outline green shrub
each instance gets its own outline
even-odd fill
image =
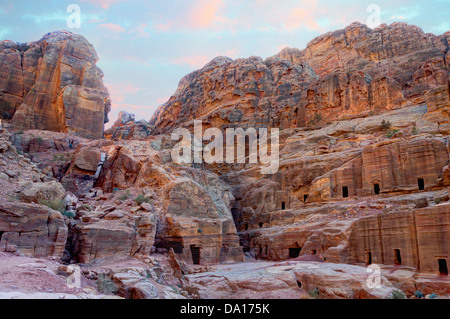
[[[145,203],[149,203],[150,202],[150,198],[145,196],[141,194],[137,196],[135,200],[138,205],[140,205],[145,202]]]
[[[437,205],[441,203],[442,199],[438,198],[437,198],[435,199],[434,200],[435,204]]]
[[[316,125],[320,123],[323,119],[322,115],[318,113],[315,113],[314,116],[309,122],[310,125]]]
[[[65,212],[66,204],[64,200],[60,200],[54,199],[55,200],[47,201],[40,201],[39,203],[48,207],[52,209],[61,212],[59,213],[63,213]]]
[[[97,284],[97,288],[101,293],[106,294],[114,294],[118,291],[118,287],[117,286],[112,280],[110,277],[104,274],[100,274],[98,277],[96,284]]]
[[[416,298],[420,299],[424,298],[424,296],[420,291],[416,291],[414,294]]]
[[[318,299],[319,295],[319,293],[320,293],[318,288],[316,286],[316,288],[308,292],[308,293],[312,298],[317,299]]]
[[[434,293],[430,296],[430,299],[434,299],[438,298],[438,295]]]
[[[19,135],[24,134],[24,131],[18,131],[13,133],[15,134],[13,135]]]
[[[391,294],[390,299],[406,299],[406,296],[402,291],[398,290],[394,290]]]
[[[387,121],[383,119],[381,123],[381,126],[383,130],[387,130],[391,128],[392,124],[391,125],[390,121]]]
[[[397,129],[392,129],[394,130],[390,130],[386,132],[386,137],[389,138],[393,138],[396,133],[400,131]]]
[[[412,130],[412,134],[415,135],[419,134],[417,127],[413,127]]]
[[[71,219],[73,219],[74,218],[76,214],[73,212],[69,211],[66,211],[62,212],[62,215],[67,217]]]
[[[124,201],[130,198],[131,194],[129,190],[125,190],[127,191],[119,197],[119,200]]]

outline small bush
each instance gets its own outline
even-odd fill
[[[418,135],[419,133],[417,127],[413,127],[412,130],[412,134],[414,135]]]
[[[398,131],[399,133],[399,130],[398,129],[395,129],[387,131],[386,136],[388,138],[393,138]]]
[[[420,291],[416,291],[414,294],[416,298],[420,299],[424,298],[424,296]]]
[[[149,203],[150,202],[150,198],[149,197],[145,197],[145,196],[141,194],[137,196],[135,200],[138,205],[140,205],[145,202],[145,203]]]
[[[62,215],[67,217],[71,219],[73,219],[74,218],[76,214],[74,212],[70,211],[66,211],[62,212]]]
[[[117,286],[112,280],[110,277],[104,274],[100,274],[98,277],[96,284],[97,284],[97,288],[101,293],[106,294],[114,294],[118,291],[118,287]]]
[[[24,134],[24,131],[18,131],[13,133],[15,134],[13,135],[19,135]]]
[[[131,194],[129,190],[125,190],[127,191],[119,197],[119,200],[124,201],[130,198]]]
[[[440,198],[436,198],[435,200],[434,198],[434,201],[436,205],[440,204],[442,200]]]
[[[394,290],[391,294],[390,299],[406,299],[406,296],[402,291],[398,290]]]
[[[316,288],[308,292],[308,293],[312,298],[317,299],[319,297],[319,293],[320,293],[318,288],[316,286]]]
[[[383,130],[389,130],[391,128],[392,124],[391,125],[390,121],[387,121],[383,119],[381,123],[381,126]]]
[[[310,120],[309,124],[312,125],[318,125],[323,119],[322,115],[318,113],[315,113],[313,118]]]
[[[40,204],[44,205],[54,210],[58,211],[63,214],[65,212],[66,204],[64,200],[60,200],[54,199],[56,200],[46,201],[41,201]]]
[[[430,296],[430,299],[434,299],[438,298],[438,295],[434,293]]]

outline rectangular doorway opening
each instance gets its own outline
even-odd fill
[[[198,247],[195,245],[191,245],[190,247],[191,251],[192,259],[194,265],[199,265],[200,263],[200,247]]]
[[[401,265],[402,263],[400,250],[398,249],[394,249],[394,264],[397,265]]]
[[[439,269],[439,275],[442,276],[448,276],[448,270],[447,263],[446,259],[438,259]]]
[[[366,254],[366,263],[367,265],[371,265],[372,263],[372,253],[371,251],[367,251]]]
[[[377,196],[378,195],[380,194],[380,188],[379,184],[374,184],[374,192]]]
[[[292,248],[289,248],[289,258],[295,258],[299,257],[300,253],[302,248],[300,247],[296,247]]]
[[[418,181],[418,185],[420,191],[425,190],[425,183],[423,178],[419,178]]]
[[[284,210],[286,209],[286,202],[282,202],[281,205],[281,209]]]
[[[343,198],[345,198],[349,197],[348,187],[347,186],[343,186],[342,189],[343,194]]]

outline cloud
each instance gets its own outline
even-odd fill
[[[121,26],[117,24],[110,23],[107,23],[98,25],[100,28],[104,28],[116,33],[121,33],[126,31],[126,29]]]
[[[223,15],[223,9],[225,9],[225,4],[223,0],[196,0],[193,6],[190,10],[188,16],[188,21],[187,25],[194,29],[200,29],[213,28],[217,27],[221,24],[229,24],[232,20]]]
[[[150,37],[150,34],[147,32],[148,24],[144,23],[142,24],[136,28],[133,29],[129,31],[129,34],[135,35],[138,37],[142,38],[146,38]]]
[[[125,2],[129,0],[80,0],[83,2],[91,3],[91,4],[102,7],[103,9],[108,10],[110,6],[116,3]]]
[[[197,55],[195,56],[181,56],[170,61],[172,64],[181,65],[187,65],[192,68],[197,69],[201,68],[207,64],[211,59],[211,58],[205,55]]]

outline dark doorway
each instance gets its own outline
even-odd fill
[[[440,276],[448,276],[448,270],[447,263],[446,259],[440,259],[438,260],[439,268],[439,272]]]
[[[342,189],[343,193],[343,197],[345,198],[349,197],[348,187],[347,186],[343,186]]]
[[[419,190],[424,190],[425,188],[425,184],[424,179],[420,178],[418,180],[418,184]]]
[[[378,195],[380,194],[380,188],[379,184],[374,184],[374,192],[377,196]]]
[[[304,197],[304,202],[306,203],[307,200],[309,195],[307,194],[305,194]]]
[[[287,203],[283,202],[281,204],[281,209],[284,210],[286,209],[286,204]]]
[[[200,247],[198,247],[195,245],[191,245],[190,247],[192,256],[192,260],[194,265],[199,265],[200,263]]]
[[[399,249],[394,249],[394,264],[397,265],[401,265],[402,261],[401,258],[401,254]]]
[[[262,228],[264,224],[262,223],[264,222],[260,222],[259,225],[260,228]]]
[[[312,250],[312,255],[316,255],[317,254],[317,250]]]
[[[245,223],[244,225],[244,229],[247,230],[248,230],[248,223]]]
[[[167,238],[165,241],[165,246],[167,250],[170,250],[170,248],[173,248],[175,254],[182,254],[183,250],[183,241],[181,237],[173,237],[171,238]]]
[[[300,247],[297,247],[293,248],[289,248],[289,258],[295,258],[299,257],[300,253],[302,248]]]
[[[371,251],[367,251],[367,260],[366,258],[367,262],[367,265],[371,265],[372,263],[372,253]]]

